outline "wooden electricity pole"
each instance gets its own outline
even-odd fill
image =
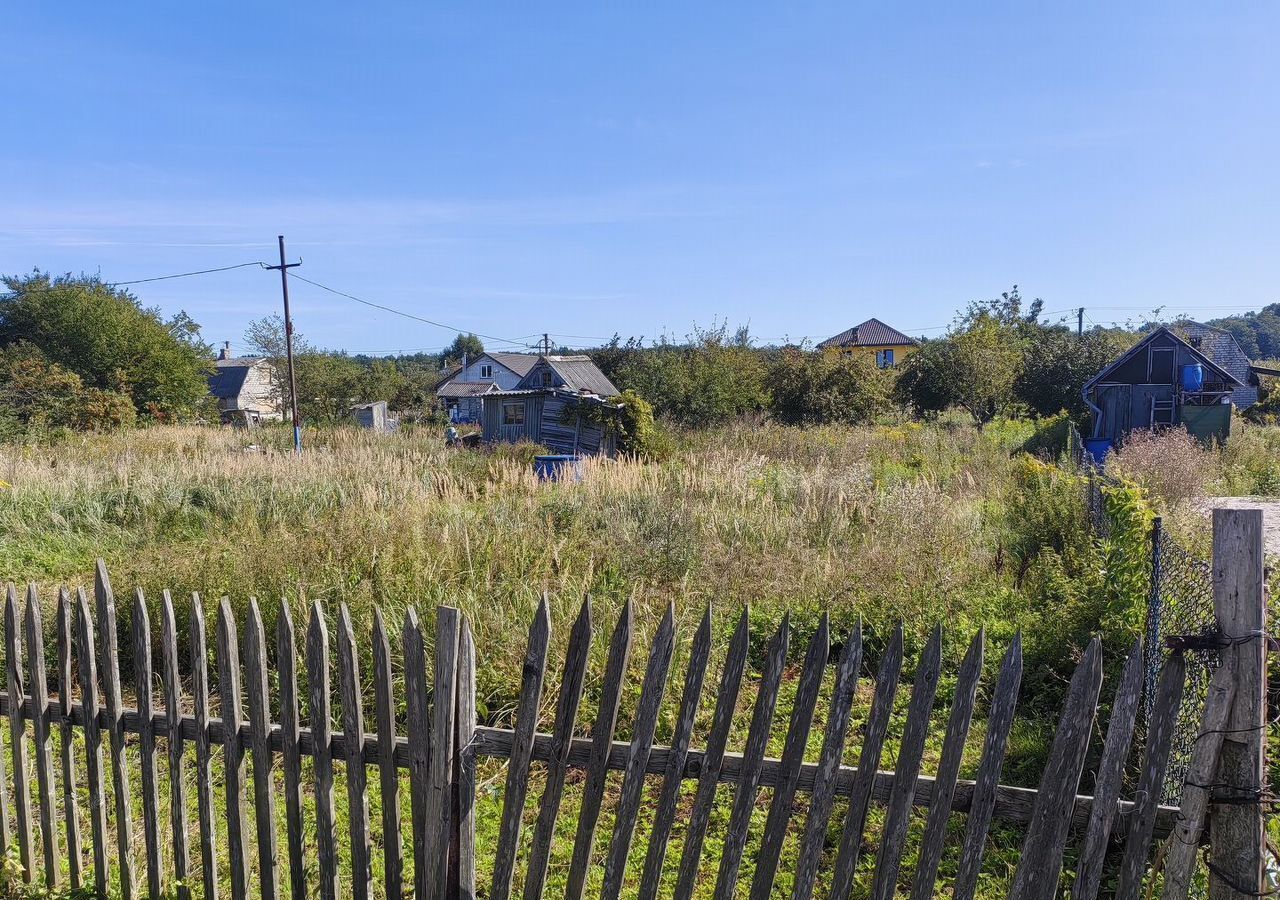
[[[281,271],[288,383],[294,439],[295,453],[301,453],[301,426],[298,406],[293,354],[293,330],[291,318],[288,284],[288,269],[299,266],[301,263],[286,264],[284,236],[278,235],[280,265],[276,266],[267,266],[271,270]]]

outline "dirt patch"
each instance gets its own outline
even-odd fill
[[[1261,509],[1263,513],[1263,527],[1264,543],[1267,555],[1280,555],[1280,499],[1261,497],[1213,497],[1204,499],[1197,504],[1197,508],[1207,517],[1211,517],[1211,510],[1215,508],[1248,509]]]

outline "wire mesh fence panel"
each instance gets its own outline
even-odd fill
[[[1212,564],[1188,552],[1165,530],[1157,517],[1152,531],[1152,589],[1148,606],[1144,701],[1144,723],[1150,723],[1160,670],[1171,654],[1180,654],[1186,662],[1186,681],[1182,705],[1173,733],[1171,751],[1162,793],[1164,802],[1175,803],[1181,800],[1183,787],[1203,714],[1209,679],[1220,663],[1220,635],[1214,608]]]

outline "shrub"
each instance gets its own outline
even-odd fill
[[[1187,501],[1204,495],[1207,485],[1216,476],[1217,460],[1213,452],[1206,449],[1182,427],[1159,431],[1140,430],[1132,432],[1107,459],[1107,473],[1119,479],[1129,479],[1147,491],[1149,497],[1164,509],[1171,509]]]
[[[860,354],[814,353],[789,348],[770,368],[768,381],[771,397],[770,411],[775,420],[790,425],[859,424],[870,421],[890,410],[891,370],[878,369],[870,356]]]

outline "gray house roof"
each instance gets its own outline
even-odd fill
[[[216,360],[216,371],[208,376],[210,394],[221,400],[239,398],[249,371],[252,367],[265,361],[262,357],[242,357]]]
[[[534,354],[507,352],[494,352],[486,351],[484,355],[494,360],[520,376],[525,376],[537,364],[539,357]]]
[[[817,345],[817,349],[824,349],[902,345],[914,346],[918,344],[917,340],[887,325],[875,317],[821,342]]]
[[[576,392],[585,392],[605,397],[617,396],[620,392],[587,355],[573,355],[569,356],[544,356],[528,372],[516,388],[533,389],[552,386],[559,387]],[[554,373],[559,384],[547,385],[541,383],[539,373],[543,367],[550,369]]]

